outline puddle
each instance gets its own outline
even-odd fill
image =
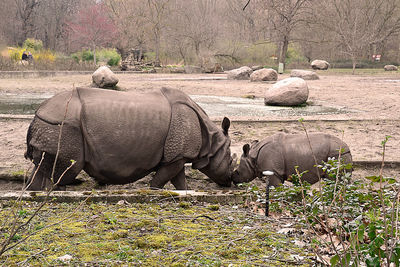
[[[263,98],[250,99],[235,97],[214,96],[196,95],[191,95],[192,99],[196,102],[206,111],[209,116],[242,116],[261,117],[270,115],[291,116],[323,115],[330,114],[338,114],[349,113],[350,111],[340,107],[332,107],[315,104],[296,107],[266,106]]]
[[[36,94],[32,93],[26,94],[17,94],[5,93],[0,95],[0,114],[34,114],[35,111],[43,101],[49,98],[55,94]]]
[[[315,115],[338,114],[348,113],[352,111],[339,107],[332,107],[320,104],[321,103],[297,107],[265,106],[262,98],[251,99],[245,98],[220,96],[198,95],[191,95],[192,99],[200,105],[206,112],[210,116],[215,117],[219,116],[242,117],[261,117],[270,115],[287,116],[300,116]],[[0,94],[0,114],[13,114],[17,115],[34,114],[35,111],[42,102],[54,94],[37,94],[31,93],[29,94]]]
[[[387,79],[385,80],[384,81],[384,82],[388,82],[399,83],[400,81],[400,79]]]
[[[213,80],[227,80],[227,77],[206,76],[205,76],[203,77],[168,77],[154,78],[146,79],[144,80],[157,81],[194,81]]]

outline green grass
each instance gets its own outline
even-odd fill
[[[355,71],[355,75],[385,75],[389,76],[393,75],[398,74],[398,72],[392,71],[386,71],[385,72],[383,68],[372,68],[374,69],[360,68],[361,69],[356,68]],[[320,74],[333,75],[343,74],[348,75],[352,75],[352,69],[344,68],[331,68],[325,71],[318,71],[316,72]]]
[[[290,255],[305,255],[304,266],[309,266],[308,258],[311,254],[295,246],[292,239],[276,233],[276,227],[263,216],[257,216],[243,206],[234,209],[230,206],[219,206],[215,208],[197,203],[167,203],[157,204],[140,204],[118,205],[102,203],[85,205],[69,219],[61,224],[48,228],[43,227],[67,217],[78,204],[52,203],[39,213],[27,229],[28,233],[40,229],[42,230],[31,237],[25,242],[0,257],[0,266],[13,266],[20,263],[37,266],[42,265],[49,266],[62,264],[58,258],[67,254],[73,256],[68,265],[118,265],[125,264],[149,266],[225,266],[252,266],[257,265],[276,266],[289,265],[293,260]],[[5,214],[9,211],[11,203],[3,202],[3,208],[0,213],[0,223],[7,226],[0,231],[1,238],[6,237],[6,231],[9,227]],[[25,203],[24,216],[20,216],[21,220],[28,218],[38,203]],[[20,234],[11,242],[17,242],[27,234]]]

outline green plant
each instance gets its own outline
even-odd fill
[[[100,50],[96,50],[96,57],[98,61],[101,61],[106,63],[111,66],[116,66],[120,63],[121,57],[115,49],[98,49]],[[93,51],[89,50],[84,50],[71,54],[71,58],[75,60],[78,63],[82,61],[83,62],[92,62],[94,59],[94,55]]]
[[[43,42],[40,40],[32,38],[29,38],[25,40],[23,44],[23,48],[29,50],[39,51],[43,49]]]
[[[331,158],[317,167],[325,172],[330,179],[321,181],[321,188],[312,190],[300,182],[300,190],[297,184],[290,191],[285,191],[286,197],[301,190],[302,196],[302,209],[291,206],[293,214],[303,214],[303,221],[314,233],[325,234],[329,235],[329,241],[324,243],[336,254],[330,260],[331,266],[359,266],[364,263],[368,266],[389,266],[392,262],[396,266],[400,266],[400,242],[398,238],[399,198],[400,185],[394,178],[383,178],[381,169],[380,175],[367,177],[369,185],[362,181],[352,181],[350,173],[346,170],[352,169],[351,165],[344,165],[337,159]],[[382,143],[384,156],[386,142],[390,139],[387,137]],[[300,179],[303,173],[297,173],[296,179]],[[289,200],[298,203],[298,199],[293,198]],[[339,243],[332,242],[337,238]],[[382,167],[384,162],[383,156]]]

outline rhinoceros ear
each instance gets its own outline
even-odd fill
[[[251,146],[253,146],[259,142],[259,140],[254,140],[251,142]]]
[[[249,155],[250,145],[249,144],[245,144],[243,147],[243,156],[246,157]]]
[[[223,130],[225,135],[229,134],[228,133],[228,132],[230,125],[230,120],[226,117],[225,116],[222,122],[222,128]]]

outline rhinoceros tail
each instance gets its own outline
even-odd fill
[[[33,157],[32,152],[33,154],[33,148],[30,144],[30,142],[32,138],[32,130],[31,132],[32,123],[31,123],[28,128],[26,140],[27,148],[26,152],[24,154],[25,159],[32,159]]]

